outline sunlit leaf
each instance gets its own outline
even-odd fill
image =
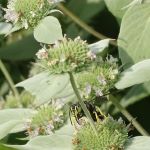
[[[13,26],[9,23],[4,22],[0,22],[0,34],[7,34],[9,32],[12,27]]]
[[[42,150],[40,149],[47,150],[71,150],[73,149],[72,144],[72,132],[70,128],[72,127],[67,125],[68,126],[63,127],[61,131],[57,132],[54,134],[47,136],[39,136],[30,140],[26,145],[8,145],[11,147],[16,148],[20,150]],[[69,131],[71,132],[68,132]]]
[[[131,0],[104,0],[106,4],[106,5],[111,13],[118,18],[120,18],[121,19],[125,13],[127,9],[122,9],[133,1]]]
[[[150,150],[150,137],[148,136],[136,136],[138,137],[131,138],[129,142],[128,146],[126,146],[125,150]]]
[[[27,119],[30,119],[35,111],[34,111],[30,109],[3,109],[5,110],[0,110],[0,139],[1,139],[7,135],[7,134],[12,133],[19,132],[25,130],[26,126],[25,128],[25,124],[27,121]]]
[[[123,18],[121,25],[118,42],[119,48],[119,56],[121,59],[124,66],[124,67],[128,67],[144,59],[146,59],[150,58],[150,49],[149,51],[150,45],[149,39],[150,35],[150,17],[149,12],[150,8],[150,4],[139,4],[141,5],[136,5],[128,10]]]
[[[43,43],[49,44],[53,44],[55,41],[60,40],[63,38],[61,27],[61,26],[57,18],[50,16],[46,17],[38,24],[38,25],[34,30],[34,36],[37,41]]]
[[[47,72],[43,72],[22,82],[17,84],[16,86],[19,87],[23,87],[32,94],[36,96],[36,99],[35,104],[38,105],[42,104],[49,101],[53,98],[55,99],[64,97],[65,98],[66,96],[66,100],[68,100],[67,97],[72,96],[73,92],[72,88],[70,83],[68,74],[52,75]]]
[[[121,89],[126,88],[132,86],[136,84],[144,83],[145,82],[150,81],[150,59],[146,59],[148,60],[145,60],[135,64],[135,65],[132,66],[128,69],[123,72],[122,72],[120,80],[117,82],[115,86],[117,87],[115,88]]]

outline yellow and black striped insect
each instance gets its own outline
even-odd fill
[[[73,125],[72,118],[73,117],[74,117],[77,123],[80,124],[79,120],[83,117],[87,117],[86,116],[84,112],[79,103],[75,103],[77,104],[72,104],[70,108],[70,120]],[[105,116],[101,111],[96,108],[96,106],[95,106],[91,103],[87,101],[84,101],[84,103],[89,111],[91,115],[91,116],[95,122],[99,120],[98,119],[102,121],[103,119],[104,121]]]

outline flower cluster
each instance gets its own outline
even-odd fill
[[[5,99],[6,100],[0,100],[1,101],[0,106],[1,104],[0,108],[2,109],[7,108],[31,108],[35,105],[34,104],[35,97],[30,94],[29,92],[25,91],[24,91],[20,93],[19,97],[14,96],[12,93],[8,94]]]
[[[119,119],[118,121],[109,116],[110,117],[106,117],[102,122],[100,121],[99,121],[95,123],[95,127],[97,132],[97,134],[95,133],[89,123],[90,122],[87,122],[80,127],[76,132],[72,141],[72,142],[74,146],[74,150],[114,150],[123,150],[123,149],[125,145],[128,140],[128,128],[124,123],[122,119]]]
[[[43,49],[39,50],[37,54],[36,54],[40,61],[39,62],[45,67],[43,68],[49,69],[50,73],[57,73],[76,72],[80,71],[87,66],[91,62],[91,58],[88,56],[89,48],[87,43],[86,42],[86,41],[81,40],[80,37],[75,38],[74,40],[64,37],[62,41],[57,41],[54,45],[47,49],[45,48],[41,48]]]
[[[118,66],[116,62],[117,60],[111,56],[110,57],[109,59],[107,56],[106,61],[104,61],[102,60],[97,63],[95,63],[90,67],[89,67],[87,71],[81,72],[77,77],[77,82],[81,91],[82,91],[82,95],[84,99],[88,100],[95,99],[95,97],[98,97],[103,96],[108,93],[109,93],[109,90],[114,87],[114,83],[116,82],[118,74]]]
[[[64,109],[64,104],[61,99],[57,99],[57,101],[55,101],[53,100],[50,104],[46,104],[40,107],[36,114],[35,114],[31,120],[27,122],[27,133],[31,139],[32,138],[35,137],[39,135],[49,135],[53,133],[56,130],[63,126],[66,121],[67,117],[65,112]]]
[[[26,0],[9,0],[8,3],[7,8],[4,8],[5,13],[4,18],[5,18],[7,22],[12,22],[14,24],[19,23],[22,27],[26,29],[30,26],[31,27],[35,27],[39,22],[39,21],[45,17],[50,14],[50,10],[52,10],[56,4],[57,3],[62,0],[59,0]]]

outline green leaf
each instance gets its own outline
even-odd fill
[[[9,145],[9,147],[18,148],[16,149],[23,150],[43,150],[41,149],[46,150],[70,150],[74,149],[72,147],[72,132],[70,128],[72,128],[71,125],[66,125],[68,126],[63,127],[60,133],[60,130],[58,133],[58,131],[54,134],[47,136],[39,136],[30,140],[26,145]],[[71,132],[68,132],[69,131]]]
[[[108,49],[109,43],[109,41],[112,39],[103,39],[105,40],[101,40],[95,43],[89,45],[89,47],[92,53],[93,52],[95,54],[97,54],[102,53],[107,47]]]
[[[144,59],[150,58],[150,49],[149,51],[150,45],[149,39],[150,35],[150,17],[149,12],[150,8],[150,4],[142,4],[140,5],[136,5],[130,8],[129,9],[126,13],[123,18],[119,35],[118,43],[119,47],[119,57],[121,58],[123,66],[124,64],[126,68]]]
[[[106,5],[111,13],[116,17],[120,19],[122,18],[125,13],[127,9],[122,9],[133,1],[131,0],[104,0],[106,4]]]
[[[25,122],[22,120],[11,120],[2,124],[0,124],[0,139],[4,138],[7,134],[12,133],[14,133],[11,131],[15,128],[16,128],[17,125],[22,124]]]
[[[148,96],[149,96],[150,92],[150,82],[146,82],[148,83],[133,86],[125,96],[121,99],[120,103],[125,107],[129,106],[135,103]]]
[[[11,44],[7,45],[4,46],[0,48],[0,59],[4,59],[16,61],[30,59],[34,57],[36,52],[37,52],[40,47],[39,46],[35,39],[33,38],[33,34],[32,36],[31,34],[27,36],[22,39],[15,42]]]
[[[43,72],[30,78],[22,82],[17,84],[16,86],[19,87],[23,87],[32,94],[36,96],[36,97],[35,105],[40,105],[51,100],[53,97],[54,99],[61,98],[66,98],[67,101],[68,99],[68,97],[73,95],[73,91],[71,86],[68,74],[54,75],[52,75],[47,72]]]
[[[61,27],[61,26],[57,18],[50,16],[46,17],[38,24],[38,25],[34,30],[34,36],[37,41],[42,43],[51,44],[55,43],[55,41],[60,40],[63,38]]]
[[[6,36],[21,29],[22,29],[22,25],[18,23],[17,23],[13,26],[12,27],[6,34]]]
[[[4,146],[5,145],[0,144],[0,150],[16,150],[16,149]]]
[[[30,119],[35,111],[34,111],[30,109],[3,109],[5,110],[0,110],[0,138],[1,139],[6,136],[6,135],[10,133],[14,133],[18,132],[26,130],[25,129],[25,124],[28,118],[29,119]]]
[[[136,84],[138,84],[146,82],[150,80],[150,59],[148,59],[143,61],[142,61],[138,63],[137,63],[129,68],[123,72],[121,73],[121,77],[119,81],[115,84],[116,88],[121,89],[122,89],[132,86]]]
[[[11,30],[12,26],[12,24],[4,22],[0,22],[0,34],[6,34]]]
[[[150,137],[148,136],[136,136],[138,137],[131,138],[128,145],[126,146],[125,150],[150,150]]]
[[[103,0],[81,0],[77,2],[75,0],[71,0],[70,2],[69,0],[69,6],[68,6],[71,11],[84,21],[85,21],[89,22],[91,18],[95,16],[96,14],[104,9],[104,4]]]
[[[137,102],[138,102],[144,98],[149,96],[150,94],[150,82],[147,82],[147,83],[136,85],[135,85],[127,92],[125,96],[121,98],[120,102],[122,106],[127,107],[136,103]],[[113,112],[114,114],[118,112],[118,109],[116,108],[114,108]]]

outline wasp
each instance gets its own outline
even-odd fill
[[[73,124],[72,119],[72,117],[74,117],[77,123],[80,125],[80,124],[79,120],[83,117],[87,117],[86,116],[84,112],[79,103],[75,103],[77,104],[72,104],[70,108],[70,112],[69,110],[71,124]],[[90,113],[93,120],[93,121],[97,122],[95,121],[102,120],[100,121],[104,120],[105,116],[100,110],[101,109],[99,109],[94,105],[90,102],[86,101],[84,101],[84,105],[85,104],[87,108]]]

